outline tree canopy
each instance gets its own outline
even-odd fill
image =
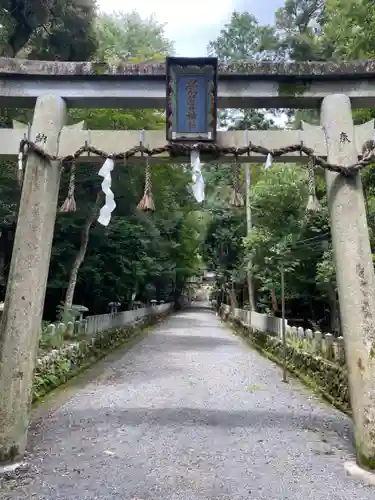
[[[224,275],[227,290],[234,287],[239,303],[244,307],[248,301],[246,271],[251,268],[256,286],[257,306],[261,310],[279,314],[280,288],[280,266],[286,271],[286,294],[288,318],[303,321],[306,326],[315,327],[335,332],[339,330],[338,307],[334,262],[332,252],[324,178],[315,173],[316,193],[320,203],[320,211],[306,211],[308,198],[308,174],[306,166],[275,164],[265,171],[264,165],[251,165],[252,190],[251,203],[253,228],[250,234],[246,235],[246,209],[229,207],[228,194],[206,205],[208,226],[205,242],[205,254],[211,265],[220,269],[217,286],[221,289]],[[250,12],[235,12],[216,38],[209,43],[207,50],[226,63],[240,60],[305,61],[335,61],[371,58],[373,54],[374,3],[363,0],[285,0],[283,5],[275,14],[274,24],[262,26]],[[222,116],[223,125],[233,129],[261,129],[274,128],[280,117],[274,110],[226,110]],[[371,240],[374,226],[374,170],[370,166],[363,175]],[[301,119],[318,124],[319,117],[316,110],[295,110],[288,113],[285,127],[298,128]],[[220,174],[205,173],[217,193],[228,180],[228,171],[224,167]],[[356,110],[354,114],[355,123],[361,123],[373,117],[373,110]]]
[[[95,33],[96,10],[94,0],[1,0],[0,7],[1,41],[0,39],[1,54],[11,57],[22,56],[36,59],[67,60],[75,61],[86,60],[97,50],[97,41]]]
[[[153,299],[170,300],[182,292],[186,278],[200,272],[201,261],[199,254],[200,239],[198,207],[188,187],[191,177],[181,166],[155,165],[152,169],[153,192],[157,209],[155,213],[146,214],[136,208],[143,194],[145,166],[116,164],[112,184],[117,206],[109,226],[105,228],[96,223],[97,208],[101,180],[97,174],[99,166],[88,164],[77,166],[75,184],[76,212],[57,214],[45,307],[45,317],[53,320],[60,303],[66,301],[66,292],[73,275],[73,290],[74,302],[86,305],[92,314],[107,311],[109,301],[119,301],[125,308],[131,306],[132,297],[142,301]],[[24,56],[43,59],[120,61],[162,58],[173,51],[173,45],[165,36],[163,27],[152,18],[143,20],[137,13],[101,15],[89,3],[81,5],[51,2],[40,12],[35,5],[35,16],[29,38],[20,46],[13,45],[9,53],[7,46],[14,30],[18,29],[12,17],[7,17],[7,32],[3,31],[4,53],[18,56],[23,49]],[[89,129],[121,129],[125,130],[160,129],[166,125],[161,110],[130,110],[122,109],[94,110],[72,110],[70,112],[70,122],[74,123],[84,120]],[[2,165],[0,186],[2,203],[0,207],[1,235],[1,287],[4,295],[13,241],[20,191],[15,179],[16,165]],[[26,122],[31,119],[28,110],[2,110],[4,126],[12,126],[12,117]],[[59,203],[60,208],[66,196],[70,172],[65,172],[62,179]],[[85,9],[91,9],[90,18],[83,14]]]

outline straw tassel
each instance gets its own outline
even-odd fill
[[[155,211],[155,207],[154,202],[152,190],[151,167],[148,156],[146,160],[145,179],[145,183],[144,194],[138,205],[138,209],[147,212],[151,212]]]
[[[67,213],[76,211],[76,204],[74,195],[75,189],[75,176],[76,166],[74,162],[71,163],[70,174],[68,192],[67,196],[65,200],[60,209],[60,212]]]
[[[240,207],[244,206],[244,200],[242,195],[240,191],[240,184],[239,179],[240,169],[237,160],[233,168],[233,173],[232,178],[233,186],[232,193],[230,199],[230,205],[236,207]]]
[[[308,202],[306,208],[307,211],[318,211],[322,208],[317,198],[316,193],[315,171],[314,169],[315,165],[313,159],[310,159],[307,164],[308,176]]]

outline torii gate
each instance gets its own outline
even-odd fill
[[[207,136],[208,144],[218,157],[214,160],[230,164],[240,149],[244,163],[263,162],[265,153],[278,156],[277,161],[296,162],[306,161],[305,153],[314,154],[325,169],[333,242],[336,264],[342,326],[348,363],[350,388],[359,464],[375,469],[375,282],[362,187],[359,170],[354,167],[344,176],[345,167],[358,164],[365,143],[371,145],[362,163],[371,163],[374,131],[374,121],[354,127],[351,107],[375,107],[375,66],[373,61],[346,64],[318,63],[241,63],[219,66],[217,106],[231,108],[321,108],[321,127],[304,124],[301,131],[248,131],[249,144],[244,144],[244,132],[218,132],[215,140]],[[41,157],[30,148],[23,185],[13,252],[0,331],[0,462],[10,462],[23,455],[26,444],[32,380],[46,288],[60,180],[60,161]],[[29,139],[34,144],[42,136],[44,153],[60,158],[68,156],[87,143],[111,154],[119,153],[139,145],[139,131],[85,131],[82,123],[66,127],[66,107],[113,107],[166,108],[166,67],[165,63],[122,64],[115,68],[97,64],[30,61],[0,58],[0,107],[25,107],[36,104]],[[26,132],[26,126],[17,123],[15,129],[0,129],[0,158],[17,159],[20,142]],[[172,156],[167,152],[164,132],[147,130],[143,141],[151,151],[160,148],[165,151],[157,156],[158,161],[186,162],[186,150],[176,148]],[[131,161],[142,161],[136,152]],[[77,161],[85,161],[84,153]]]

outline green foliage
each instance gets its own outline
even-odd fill
[[[323,39],[325,44],[333,47],[331,58],[338,61],[342,60],[369,59],[374,57],[375,51],[375,35],[374,31],[375,21],[375,4],[366,0],[326,0],[325,5],[325,19]]]
[[[333,258],[332,248],[330,248],[324,252],[322,258],[317,264],[317,273],[316,277],[318,282],[322,284],[330,284],[336,288],[336,271]]]
[[[143,165],[117,164],[113,174],[112,185],[117,206],[108,229],[96,224],[92,226],[84,260],[79,270],[73,302],[87,305],[91,314],[107,312],[109,302],[116,300],[122,303],[122,307],[130,306],[133,292],[137,300],[146,301],[151,299],[168,300],[179,295],[188,277],[200,272],[202,264],[199,252],[202,237],[199,229],[202,224],[197,205],[188,188],[192,177],[182,166],[159,164],[152,168],[153,191],[156,207],[155,214],[145,214],[136,209],[143,192],[145,171]],[[13,55],[23,48],[23,56],[41,59],[84,60],[92,59],[114,64],[127,60],[140,61],[153,58],[162,58],[173,52],[173,44],[165,38],[164,27],[151,18],[144,20],[136,13],[127,14],[97,15],[91,0],[81,4],[53,0],[39,5],[35,0],[34,23],[20,46],[9,49],[9,40],[18,28],[16,12],[6,15],[3,10],[2,27],[3,49]],[[68,312],[58,307],[63,303],[72,264],[81,246],[83,231],[95,203],[102,179],[96,175],[101,165],[88,163],[77,167],[75,189],[77,212],[65,214],[58,213],[52,251],[44,314],[50,321]],[[76,110],[69,110],[71,124],[84,120],[89,129],[106,130],[152,130],[165,128],[165,121],[162,110],[138,110],[110,109]],[[2,164],[0,184],[1,195],[0,218],[2,237],[0,241],[0,286],[4,295],[20,192],[15,179],[16,165]],[[11,126],[14,118],[26,122],[31,120],[31,114],[22,110],[3,110],[1,115],[4,126]],[[69,172],[65,172],[62,176],[59,207],[67,195]]]
[[[225,269],[242,285],[236,289],[238,301],[243,300],[244,270],[251,268],[256,285],[258,304],[268,308],[270,301],[274,310],[274,299],[280,298],[280,266],[285,269],[287,307],[292,311],[287,314],[311,318],[314,326],[337,330],[337,309],[335,267],[330,237],[324,180],[317,175],[317,194],[322,207],[319,213],[306,213],[307,195],[307,173],[299,167],[279,166],[274,164],[266,173],[261,167],[252,167],[252,232],[240,242],[246,230],[244,226],[245,210],[237,209],[238,221],[228,206],[230,175],[228,167],[218,167],[215,172],[206,172],[209,183],[207,207],[208,231],[213,230],[212,235],[207,234],[205,253],[212,265],[224,264],[217,257],[221,242],[230,246]],[[364,0],[285,0],[283,6],[275,13],[275,26],[261,26],[251,14],[234,12],[230,21],[221,32],[218,38],[209,44],[209,53],[217,55],[224,63],[241,64],[241,60],[252,61],[268,60],[285,61],[336,61],[374,58],[375,3]],[[241,110],[237,113],[227,109],[221,116],[222,126],[231,129],[266,129],[274,127],[275,110]],[[362,174],[372,249],[375,245],[375,172],[370,166]],[[319,112],[315,110],[284,110],[289,119],[288,128],[300,128],[300,120],[319,125]],[[375,110],[354,110],[354,122],[362,123],[375,117]],[[215,228],[220,226],[220,217],[225,220],[220,231]],[[330,310],[330,320],[326,319],[325,309]]]
[[[245,234],[245,228],[246,222],[243,209],[236,211],[226,207],[219,207],[211,209],[211,219],[208,225],[203,250],[204,259],[210,268],[218,268],[229,273],[236,268],[242,253],[242,247],[241,242],[242,238]]]
[[[194,214],[195,202],[186,188],[191,177],[179,166],[155,165],[152,172],[153,190],[157,211],[151,215],[140,213],[136,207],[142,195],[144,179],[144,168],[130,164],[117,166],[113,178],[113,186],[117,207],[110,225],[106,231],[97,226],[93,227],[85,259],[79,274],[76,293],[92,311],[104,310],[109,302],[115,300],[121,302],[123,306],[130,305],[132,296],[135,292],[137,300],[147,301],[154,298],[168,300],[182,289],[186,278],[195,273],[199,265],[197,250],[200,235],[194,229]],[[144,60],[155,56],[162,57],[173,50],[172,44],[165,38],[163,28],[154,19],[142,20],[137,13],[100,16],[98,20],[99,48],[96,57],[113,64],[123,60]],[[85,202],[76,214],[60,218],[61,230],[56,258],[51,265],[55,269],[53,287],[56,291],[67,278],[62,256],[72,259],[78,242],[82,223],[82,211],[98,189],[96,171],[89,167],[77,175],[77,199]],[[164,128],[164,118],[158,110],[75,110],[71,112],[72,121],[84,120],[91,129],[155,130]]]
[[[30,58],[70,60],[76,61],[87,60],[95,52],[97,45],[94,27],[96,12],[95,2],[91,0],[78,1],[74,0],[63,1],[59,0],[0,0],[0,19],[1,27],[0,48],[1,54],[11,57],[21,56]]]
[[[252,14],[245,12],[233,12],[230,20],[221,31],[217,39],[209,43],[208,48],[209,55],[216,55],[225,63],[240,63],[244,61],[275,59],[278,48],[278,41],[272,26],[260,26],[256,19]]]
[[[207,48],[209,55],[216,56],[224,63],[240,64],[244,61],[275,60],[278,58],[278,40],[274,28],[270,26],[260,26],[256,19],[252,14],[245,12],[233,12],[230,21],[224,26],[216,40],[210,42]],[[265,114],[264,110],[241,109],[236,111],[232,110],[226,110],[220,113],[220,118],[221,126],[228,128],[229,130],[238,129],[242,130],[247,129],[267,129],[273,127],[275,122]]]
[[[284,53],[284,57],[289,57],[294,60],[312,60],[316,61],[325,60],[328,56],[330,51],[330,47],[323,43],[321,36],[322,27],[324,20],[324,0],[285,0],[285,5],[276,12],[276,28],[279,39],[279,47]]]
[[[76,318],[76,314],[73,309],[68,309],[65,307],[64,302],[61,302],[57,307],[57,320],[62,323],[66,324],[69,322],[74,322]]]
[[[104,14],[100,16],[97,22],[99,46],[96,56],[99,61],[106,61],[110,63],[117,63],[120,61],[155,59],[155,55],[160,58],[173,54],[174,50],[173,43],[166,38],[164,32],[164,25],[160,24],[152,17],[144,20],[140,16],[135,10],[131,14],[126,14],[117,12],[110,15]]]
[[[306,174],[295,166],[280,166],[276,165],[265,171],[254,187],[252,194],[252,206],[254,221],[254,228],[249,236],[245,240],[245,246],[248,252],[247,257],[252,263],[253,271],[262,284],[261,289],[270,291],[279,285],[280,278],[277,270],[282,266],[287,270],[293,271],[297,265],[296,257],[289,248],[298,241],[303,230],[303,222],[307,198],[306,183]]]
[[[73,61],[85,61],[90,59],[97,50],[98,44],[95,29],[96,12],[94,0],[87,0],[80,2],[76,0],[60,1],[55,0],[50,11],[50,17],[48,23],[48,29],[44,26],[39,27],[31,38],[28,58],[33,59]]]

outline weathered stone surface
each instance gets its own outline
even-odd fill
[[[1,369],[0,390],[0,462],[12,461],[23,454],[26,444],[29,406],[36,349],[38,345],[55,221],[61,169],[59,162],[47,162],[30,153],[26,166],[18,215],[17,225],[4,305],[4,310],[0,326],[0,363]],[[39,134],[46,135],[45,150],[51,154],[56,154],[60,132],[67,117],[65,102],[59,97],[47,95],[37,101],[30,133],[32,140]]]
[[[130,76],[145,75],[166,77],[166,66],[164,61],[151,61],[139,63],[129,62],[123,62],[116,65],[109,65],[105,63],[85,62],[69,62],[28,60],[9,58],[0,58],[0,73],[7,74],[35,75],[88,76],[102,76],[106,75],[119,76]],[[240,75],[272,77],[279,76],[294,77],[323,77],[330,78],[335,77],[368,78],[375,74],[375,60],[362,60],[364,61],[341,62],[337,63],[331,62],[284,62],[280,63],[266,62],[256,63],[244,61],[228,64],[219,64],[219,74],[226,75]]]
[[[65,333],[65,337],[68,338],[68,339],[73,337],[74,333],[74,323],[72,322],[68,322],[67,325]]]
[[[138,108],[146,109],[166,108],[166,73],[165,62],[153,61],[142,63],[123,63],[113,66],[100,63],[84,62],[37,61],[0,58],[0,107],[32,107],[38,97],[48,94],[60,95],[70,108]],[[230,65],[219,64],[218,91],[217,103],[219,108],[296,108],[313,109],[320,105],[324,98],[338,91],[345,93],[350,99],[354,108],[373,107],[375,96],[374,61],[360,61],[360,62],[340,64],[334,63],[257,63],[241,62]]]
[[[360,466],[366,466],[371,462],[371,468],[375,468],[375,361],[370,354],[375,341],[375,279],[363,189],[360,175],[350,178],[326,171],[327,199],[329,211],[340,309],[341,329],[344,340],[348,367],[351,402],[355,424],[355,436]],[[355,137],[350,100],[346,95],[336,94],[324,98],[321,109],[321,123],[325,130],[329,162],[348,166],[358,158],[352,144]],[[341,136],[345,136],[347,140],[340,140]],[[327,348],[327,334],[325,340]]]

